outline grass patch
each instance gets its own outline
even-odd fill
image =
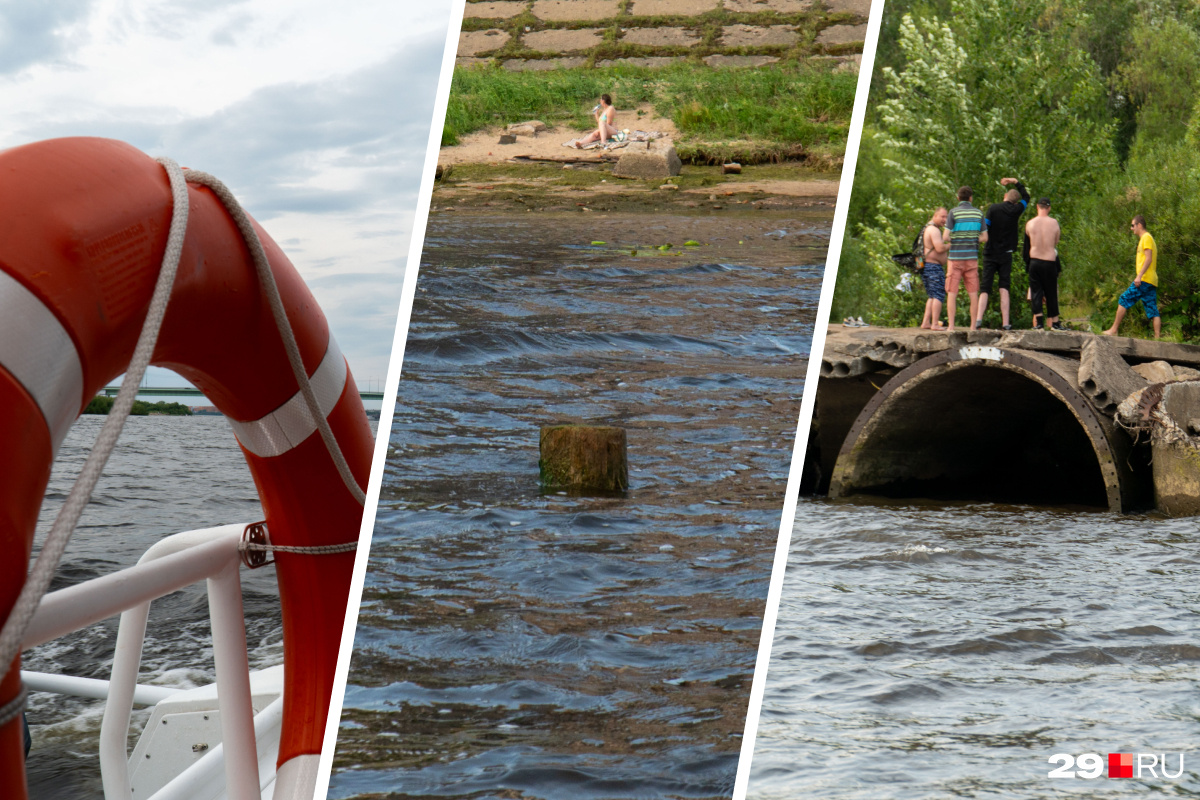
[[[844,132],[841,141],[828,142],[809,147],[768,142],[743,141],[727,142],[681,142],[676,149],[681,161],[690,165],[721,165],[732,161],[744,165],[792,164],[802,161],[810,171],[826,173],[841,169],[843,162]]]
[[[565,123],[582,131],[593,125],[589,111],[598,95],[609,91],[620,110],[648,102],[676,124],[684,139],[727,140],[741,139],[764,140],[786,145],[824,143],[844,145],[858,76],[812,65],[773,65],[751,69],[714,69],[684,62],[657,69],[622,66],[594,69],[564,69],[539,72],[512,72],[499,68],[456,68],[441,145],[455,145],[460,137],[487,127],[537,118],[551,124]]]
[[[766,142],[753,142],[737,141],[729,142],[680,143],[677,147],[677,154],[684,163],[695,165],[719,165],[735,161],[743,165],[779,163],[804,160],[807,154],[802,145],[782,145]]]

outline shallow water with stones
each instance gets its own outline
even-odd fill
[[[802,499],[797,511],[747,797],[757,800],[802,797],[911,800],[953,797],[1007,798],[1193,796],[1200,792],[1200,588],[1200,535],[1195,520],[1008,505],[857,499],[853,502]],[[1171,775],[1178,769],[1178,752],[1186,752],[1182,776],[1107,779],[1108,753],[1167,753]],[[1050,755],[1099,753],[1106,765],[1101,778],[1048,778]]]
[[[732,789],[831,222],[828,206],[810,210],[715,214],[632,215],[443,213],[432,216],[418,284],[329,797],[721,797]],[[539,492],[538,427],[567,421],[621,425],[629,431],[630,493],[624,498],[573,497]]]

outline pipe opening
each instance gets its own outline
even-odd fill
[[[882,403],[865,439],[861,437],[842,485],[842,494],[870,494],[900,498],[919,497],[937,500],[962,500],[1007,503],[1108,507],[1106,488],[1092,440],[1066,404],[1035,379],[1009,369],[984,365],[968,365],[910,381],[916,385]]]

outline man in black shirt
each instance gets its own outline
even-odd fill
[[[1010,317],[1010,284],[1013,253],[1017,248],[1019,219],[1028,206],[1030,197],[1024,185],[1017,178],[1004,178],[999,182],[1005,186],[1010,186],[1003,201],[990,206],[985,214],[988,224],[989,238],[984,247],[983,270],[975,329],[982,328],[982,321],[995,276],[999,275],[1000,304],[1003,330],[1011,330]]]

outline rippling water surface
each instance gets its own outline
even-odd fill
[[[1069,796],[1194,796],[1200,792],[1200,583],[1200,532],[1195,521],[1008,506],[802,501],[798,509],[754,756],[749,798],[1035,798]],[[1180,779],[1049,779],[1051,754],[1168,753],[1172,774],[1180,751],[1188,753]]]
[[[179,417],[129,417],[116,449],[69,545],[51,591],[133,565],[155,541],[179,531],[261,519],[262,513],[249,470],[225,419],[213,416]],[[34,743],[27,764],[30,797],[44,800],[102,796],[97,745],[104,702],[37,693],[31,695],[27,713]],[[200,584],[153,603],[139,682],[187,689],[214,681],[206,591]],[[23,662],[24,669],[109,679],[118,621],[114,618],[26,652]],[[282,663],[282,642],[276,581],[272,569],[242,573],[251,667],[260,668]],[[39,521],[36,548],[42,541],[90,450],[105,417],[85,416],[75,423],[59,453]],[[139,731],[149,711],[135,712],[133,729]]]
[[[829,211],[661,217],[571,215],[501,216],[442,214],[431,220],[409,335],[386,473],[330,796],[572,798],[727,796],[732,786],[828,235]],[[622,425],[628,430],[631,490],[627,498],[542,496],[537,483],[539,426],[568,421]],[[689,240],[703,243],[676,256],[646,247]]]

